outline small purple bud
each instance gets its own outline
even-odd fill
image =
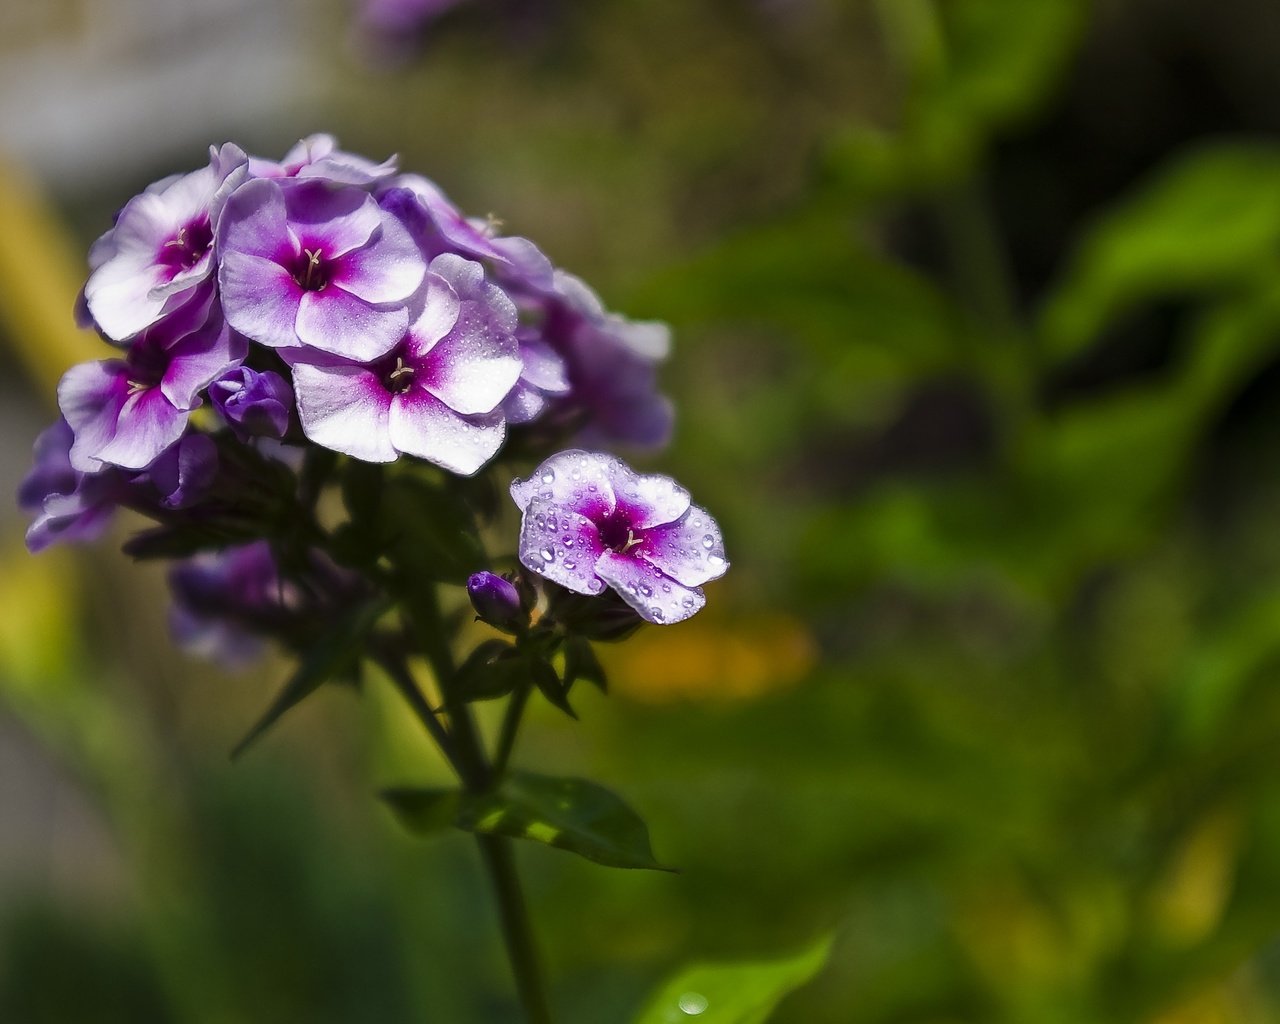
[[[253,437],[282,438],[288,430],[293,408],[293,391],[281,375],[270,371],[258,372],[246,366],[241,366],[232,370],[209,386],[209,396],[213,405],[239,440],[246,441]]]
[[[522,606],[520,594],[511,582],[491,572],[483,571],[471,575],[467,584],[467,590],[472,603],[480,619],[504,632],[517,633],[527,624],[528,616]]]

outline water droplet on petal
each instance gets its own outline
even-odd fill
[[[708,534],[703,537],[702,542],[703,547],[709,550],[714,546],[715,541],[713,535]]]
[[[651,606],[649,610],[651,616],[654,621],[660,622],[664,620],[664,614],[661,608],[657,606]]]
[[[539,552],[543,560],[549,563],[554,561],[554,551],[550,548],[544,548]]]
[[[716,555],[709,555],[707,559],[708,565],[717,566],[724,564],[725,560],[721,557]]]
[[[543,484],[550,484],[554,482],[555,475],[553,470],[547,469],[542,475],[541,479]]]
[[[562,563],[566,569],[572,571],[576,566],[576,562],[571,560],[566,559]]]
[[[653,592],[653,588],[647,585],[643,584],[639,587],[640,593],[647,597],[652,596]]]
[[[597,578],[592,578],[587,584],[589,590],[593,593],[597,593],[603,589],[603,583]]]

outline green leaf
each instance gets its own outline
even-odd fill
[[[564,677],[566,690],[579,679],[592,683],[603,692],[607,692],[607,680],[605,672],[588,640],[583,637],[575,635],[569,637],[565,643],[565,668]]]
[[[1236,143],[1192,150],[1139,188],[1136,193],[1099,219],[1084,237],[1061,284],[1044,309],[1041,326],[1046,349],[1055,356],[1067,356],[1092,342],[1109,320],[1127,307],[1160,295],[1207,290],[1265,274],[1280,243],[1280,146]]]
[[[530,678],[530,668],[525,660],[517,655],[512,645],[502,640],[493,639],[484,642],[477,646],[459,668],[450,696],[465,702],[497,698],[507,695],[519,685]]]
[[[559,677],[555,670],[548,662],[538,659],[531,659],[526,662],[529,674],[534,684],[552,705],[576,720],[578,716],[568,702],[568,687]]]
[[[828,959],[832,943],[830,935],[825,937],[794,956],[779,960],[696,965],[678,972],[658,989],[633,1024],[675,1024],[696,1019],[701,1024],[763,1024],[783,998],[812,979]]]
[[[612,867],[672,871],[654,860],[645,823],[612,792],[583,779],[550,777],[512,770],[492,792],[476,794],[450,790],[397,788],[383,794],[399,821],[412,832],[423,835],[438,830],[441,819],[451,815],[452,824],[465,831],[526,839],[573,852],[591,861]]]
[[[316,643],[305,654],[298,668],[263,715],[231,752],[231,758],[237,758],[285,714],[325,683],[357,672],[363,647],[371,630],[386,609],[383,601],[375,601],[357,608],[335,623],[333,629],[320,634]]]
[[[458,790],[441,788],[427,789],[393,788],[382,792],[381,797],[388,805],[396,818],[404,828],[415,835],[422,836],[433,834],[454,826],[462,793]]]

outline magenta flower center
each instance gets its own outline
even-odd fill
[[[598,524],[599,533],[602,541],[607,547],[621,554],[625,554],[632,548],[642,543],[643,538],[636,535],[626,517],[615,515],[604,520]]]
[[[129,395],[147,390],[160,384],[168,367],[170,359],[162,346],[145,337],[134,343],[129,353],[127,382]]]
[[[213,241],[213,233],[208,215],[202,215],[181,228],[173,237],[164,243],[159,254],[159,263],[175,275],[182,271],[191,269],[208,253]]]
[[[290,268],[294,281],[305,291],[322,291],[330,281],[331,264],[325,260],[321,248],[308,249],[304,247],[301,252],[294,260]]]
[[[386,390],[393,394],[401,394],[410,390],[417,375],[418,368],[404,361],[403,349],[397,349],[376,364],[375,371]]]

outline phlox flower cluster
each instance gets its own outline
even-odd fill
[[[128,202],[93,247],[76,317],[112,347],[111,357],[71,368],[57,389],[61,418],[36,441],[35,464],[18,497],[35,518],[27,535],[30,549],[99,535],[116,507],[132,507],[162,524],[200,525],[199,558],[173,570],[178,633],[203,649],[241,650],[240,633],[317,613],[317,579],[334,595],[363,593],[314,536],[289,568],[265,539],[281,479],[301,494],[317,451],[333,462],[429,464],[449,477],[470,477],[494,465],[505,451],[546,454],[558,440],[656,450],[670,438],[673,408],[657,390],[656,373],[670,346],[667,329],[611,314],[584,282],[554,266],[531,241],[497,234],[491,222],[468,218],[425,177],[340,150],[329,135],[305,138],[278,161],[251,156],[232,143],[211,150],[208,166],[158,181]],[[648,622],[675,622],[702,607],[701,585],[725,570],[724,552],[714,520],[668,478],[637,475],[610,456],[577,450],[556,454],[510,492],[524,515],[518,555],[526,570],[576,594],[597,595],[609,587]]]

